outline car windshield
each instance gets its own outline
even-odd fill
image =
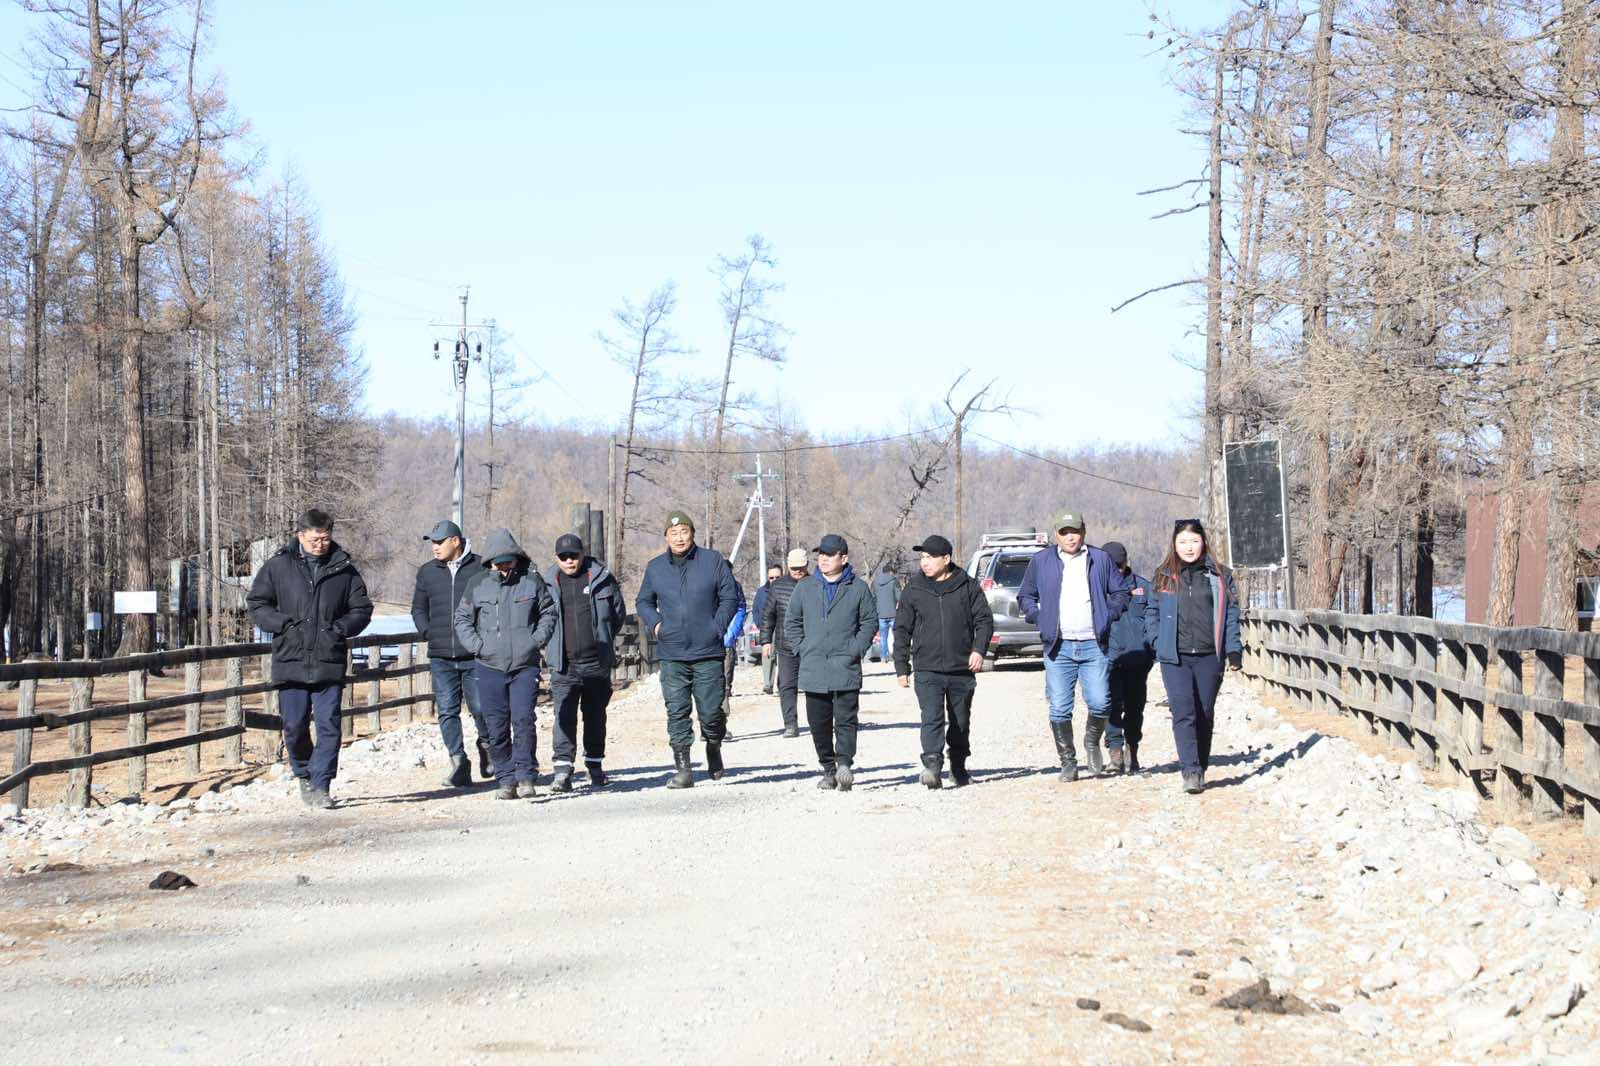
[[[1007,554],[997,557],[992,566],[990,577],[995,584],[1009,588],[1016,588],[1020,586],[1022,579],[1033,553],[1026,554]]]

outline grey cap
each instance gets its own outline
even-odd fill
[[[449,520],[441,520],[433,528],[430,533],[424,535],[422,539],[437,542],[441,542],[451,537],[460,537],[464,539],[462,531],[457,524]]]

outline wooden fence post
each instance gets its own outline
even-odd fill
[[[81,808],[88,806],[92,785],[92,766],[69,771],[67,802],[69,806]],[[92,754],[92,721],[73,722],[69,728],[69,754],[72,758]],[[73,678],[71,684],[70,713],[86,712],[92,705],[93,691],[93,677]]]
[[[400,696],[409,699],[416,695],[415,675],[409,672],[414,664],[414,647],[410,642],[400,645],[398,664],[403,674],[399,681]],[[414,705],[408,702],[399,707],[398,721],[403,725],[413,722]]]
[[[12,774],[21,772],[31,763],[34,731],[31,727],[16,732],[12,766]],[[38,680],[34,679],[21,680],[17,713],[18,718],[30,717],[36,713]],[[11,792],[10,801],[20,809],[28,807],[30,798],[30,782],[25,780]]]
[[[367,684],[366,702],[369,707],[377,707],[381,700],[381,678],[375,675]],[[376,645],[367,649],[366,659],[368,671],[376,672],[381,670],[381,647]],[[381,732],[381,711],[372,709],[369,713],[369,731],[374,735]]]
[[[243,764],[243,732],[225,738],[223,747],[225,764],[230,767],[237,767]],[[243,698],[237,694],[225,698],[225,725],[232,727],[243,726]],[[243,687],[243,659],[238,657],[226,660],[225,675],[227,688]]]
[[[1564,788],[1561,778],[1564,767],[1565,728],[1562,718],[1537,712],[1533,716],[1533,734],[1532,756],[1537,762],[1532,783],[1532,808],[1536,818],[1558,818],[1564,814]],[[1537,650],[1535,654],[1535,696],[1558,702],[1564,699],[1565,655],[1557,651]]]
[[[1436,714],[1440,720],[1439,738],[1447,769],[1457,777],[1458,783],[1470,785],[1471,777],[1460,757],[1465,751],[1464,732],[1465,704],[1458,687],[1466,684],[1466,647],[1458,640],[1446,638],[1439,640],[1437,648],[1437,672],[1447,680],[1448,684],[1437,691]]]
[[[1437,769],[1438,728],[1436,721],[1436,688],[1432,683],[1418,681],[1413,683],[1411,708],[1412,746],[1415,758],[1424,769]],[[1419,671],[1437,672],[1438,656],[1438,643],[1435,634],[1419,634],[1414,637],[1412,652],[1414,664]]]
[[[128,766],[128,786],[130,794],[137,796],[142,794],[148,783],[148,767],[147,756],[139,755],[130,758]],[[148,738],[148,722],[146,713],[140,712],[129,715],[126,731],[128,743],[131,747],[145,743]],[[141,669],[129,672],[127,680],[129,702],[141,702],[147,698],[147,671]]]
[[[1483,754],[1487,710],[1485,702],[1480,698],[1463,698],[1465,710],[1462,721],[1462,746],[1464,754],[1470,759]],[[1463,642],[1465,665],[1465,684],[1469,689],[1484,690],[1487,685],[1488,648],[1482,645]],[[1463,767],[1465,773],[1471,778],[1472,766],[1470,760]]]
[[[202,702],[199,696],[202,683],[202,665],[196,662],[185,664],[185,694],[196,694],[196,698],[185,705],[185,735],[194,735],[201,731]],[[201,749],[199,744],[194,744],[186,748],[186,770],[191,775],[199,775],[201,767]]]
[[[1600,725],[1584,723],[1581,745],[1584,773],[1591,785],[1584,798],[1584,832],[1586,836],[1600,837]],[[1591,707],[1600,706],[1600,658],[1584,658],[1584,703]]]
[[[1523,717],[1521,710],[1497,704],[1497,733],[1494,746],[1497,753],[1503,750],[1520,755],[1525,753]],[[1521,695],[1523,691],[1522,656],[1519,649],[1495,648],[1498,661],[1497,691],[1512,695]],[[1508,814],[1516,810],[1521,801],[1521,773],[1497,759],[1495,797]]]
[[[1389,668],[1389,699],[1387,708],[1392,717],[1389,737],[1392,747],[1413,749],[1415,741],[1412,725],[1410,721],[1413,698],[1412,686],[1408,673],[1414,665],[1414,641],[1410,634],[1394,631],[1388,634]]]

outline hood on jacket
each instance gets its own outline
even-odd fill
[[[951,563],[951,576],[943,580],[929,578],[919,570],[909,581],[918,587],[926,589],[935,595],[942,596],[954,593],[971,581],[970,575],[962,568]]]
[[[585,578],[585,584],[592,590],[615,578],[603,560],[586,556],[577,576]],[[562,574],[558,565],[553,564],[544,571],[545,582],[554,589],[558,588],[558,583]]]
[[[494,530],[488,535],[482,554],[482,565],[486,568],[492,568],[492,561],[502,555],[515,554],[526,564],[531,563],[531,559],[518,543],[508,529],[500,528]]]

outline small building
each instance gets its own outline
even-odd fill
[[[1465,562],[1466,621],[1483,624],[1487,619],[1493,570],[1495,529],[1500,497],[1495,487],[1489,486],[1469,490],[1466,503]],[[1540,487],[1529,491],[1521,529],[1512,625],[1537,625],[1541,616],[1543,589],[1546,573],[1546,539],[1549,493]],[[1578,604],[1580,628],[1590,629],[1595,618],[1597,595],[1600,590],[1600,485],[1587,487],[1580,502],[1578,519],[1580,547],[1577,584],[1573,592]]]

